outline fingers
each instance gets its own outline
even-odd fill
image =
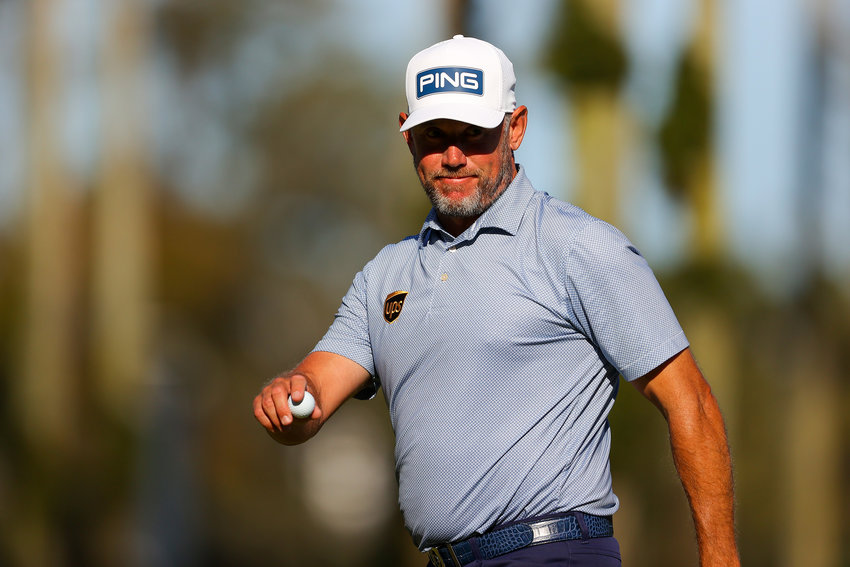
[[[271,431],[275,430],[275,424],[270,420],[263,407],[263,397],[262,393],[255,396],[253,403],[254,415],[257,420],[266,430]]]
[[[296,374],[289,376],[281,376],[274,379],[262,389],[260,393],[255,397],[253,405],[255,418],[270,433],[280,432],[286,427],[293,423],[293,417],[289,408],[288,399],[291,394],[294,402],[299,403],[303,400],[307,385],[307,379],[302,374]],[[316,409],[311,417],[316,417],[318,409]]]
[[[303,400],[305,392],[307,388],[307,382],[305,376],[298,374],[296,374],[291,377],[289,395],[291,395],[294,402],[299,403]]]

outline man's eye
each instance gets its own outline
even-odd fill
[[[441,138],[442,134],[440,130],[435,128],[429,128],[425,130],[424,134],[427,138],[434,139]]]

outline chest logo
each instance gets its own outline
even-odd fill
[[[407,291],[394,291],[387,296],[384,303],[384,307],[383,318],[389,323],[393,323],[399,316],[401,312],[408,293]]]

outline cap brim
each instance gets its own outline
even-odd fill
[[[443,119],[455,120],[484,128],[495,128],[503,122],[505,113],[497,110],[482,108],[470,105],[448,103],[431,105],[413,111],[402,125],[400,131],[405,131],[416,126],[432,120]]]

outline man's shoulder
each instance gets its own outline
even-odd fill
[[[558,256],[569,255],[575,248],[595,250],[604,255],[609,248],[633,247],[631,242],[618,228],[602,219],[594,216],[578,206],[538,191],[534,196],[531,203],[533,213],[535,237],[543,246],[557,252]]]
[[[385,245],[366,266],[366,270],[374,269],[375,267],[396,264],[404,258],[408,257],[417,250],[419,246],[420,236],[416,234],[405,237],[399,241]]]
[[[414,234],[405,237],[399,241],[387,244],[379,251],[376,257],[384,255],[407,254],[417,249],[420,241],[420,234]]]
[[[561,219],[562,221],[574,223],[582,223],[595,218],[578,206],[574,204],[553,196],[546,192],[542,191],[536,190],[533,197],[534,200],[539,207],[553,219]]]
[[[604,221],[594,216],[575,204],[559,199],[541,191],[536,191],[530,204],[535,210],[535,219],[539,227],[545,229],[545,234],[558,235],[571,240],[586,231],[589,227],[597,226],[614,228]]]

